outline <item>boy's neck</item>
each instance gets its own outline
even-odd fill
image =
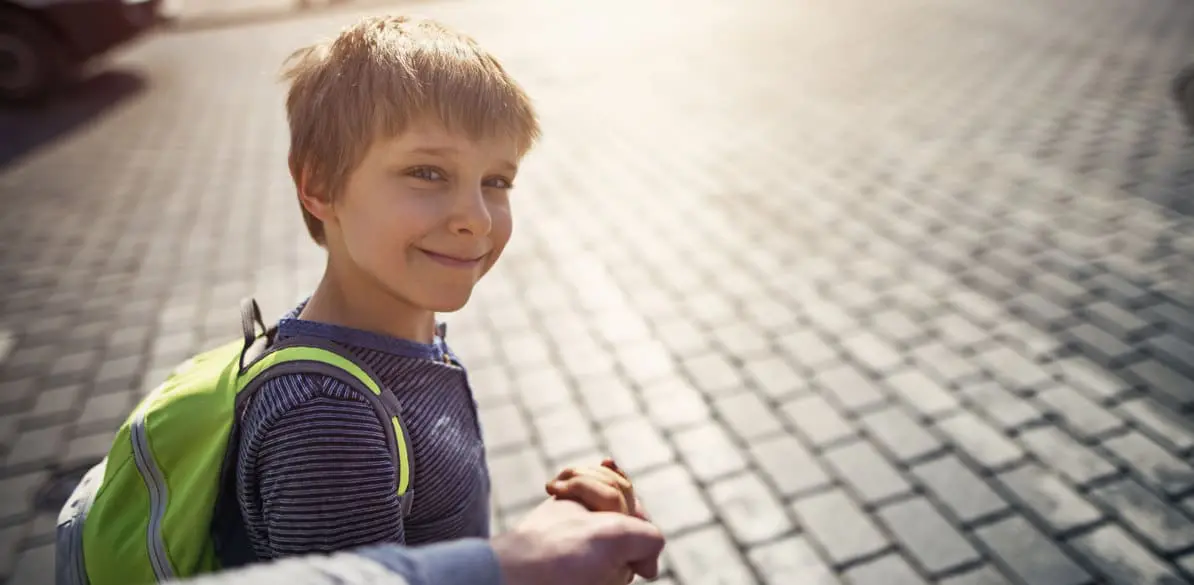
[[[298,318],[374,332],[411,341],[428,344],[433,342],[435,334],[435,316],[434,312],[417,307],[382,290],[371,283],[342,284],[329,265],[322,280],[300,313]]]

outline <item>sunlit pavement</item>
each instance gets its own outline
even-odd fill
[[[497,525],[507,525],[542,497],[542,481],[562,464],[611,453],[634,474],[637,489],[670,539],[665,566],[671,584],[919,583],[1052,585],[1185,582],[1194,576],[1194,424],[1194,148],[1167,93],[1172,75],[1194,58],[1194,3],[1178,0],[619,1],[596,3],[458,1],[407,5],[464,29],[501,56],[537,99],[547,134],[518,179],[516,241],[465,312],[450,316],[450,339],[470,366],[491,453]],[[278,66],[288,52],[354,18],[343,9],[245,24],[186,28],[149,38],[121,54],[83,92],[32,123],[0,118],[29,151],[1,159],[0,330],[13,331],[15,344],[0,372],[0,572],[12,583],[50,582],[54,512],[37,508],[39,490],[56,474],[96,460],[139,395],[188,354],[237,335],[237,300],[252,293],[276,316],[300,299],[319,277],[321,252],[306,239],[289,183]]]

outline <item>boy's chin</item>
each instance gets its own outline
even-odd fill
[[[425,309],[437,313],[452,313],[463,309],[471,297],[472,290],[471,288],[465,291],[460,291],[444,292],[440,294],[430,295],[422,302],[418,304]]]

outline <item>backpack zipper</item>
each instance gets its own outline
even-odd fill
[[[166,554],[164,541],[161,530],[162,521],[166,511],[168,495],[165,478],[153,458],[150,449],[145,427],[146,408],[142,408],[138,411],[130,425],[130,436],[135,464],[145,483],[150,497],[150,512],[146,538],[151,567],[158,582],[170,581],[175,577]]]

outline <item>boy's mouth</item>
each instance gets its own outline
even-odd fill
[[[442,254],[419,248],[415,248],[432,260],[442,265],[454,268],[472,268],[478,265],[488,254],[482,254],[478,256],[461,256]]]

